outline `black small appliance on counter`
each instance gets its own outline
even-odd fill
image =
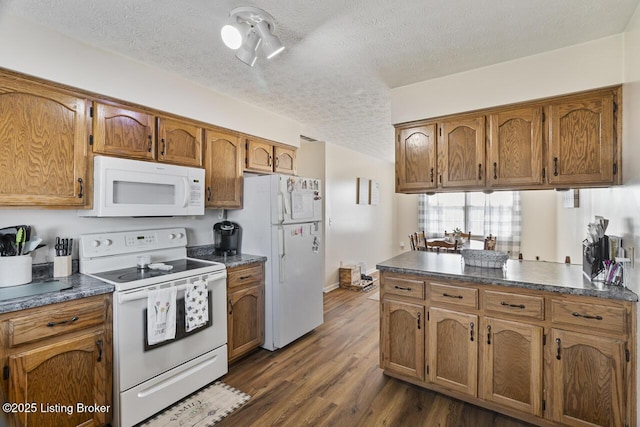
[[[224,221],[214,224],[213,228],[214,236],[214,255],[234,255],[239,254],[241,250],[242,230],[241,226],[235,222],[227,221]]]

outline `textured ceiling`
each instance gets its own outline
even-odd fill
[[[383,159],[394,160],[389,89],[396,87],[559,48],[622,32],[640,0],[281,0],[272,2],[228,0],[0,0],[0,13],[8,11],[100,48],[134,58],[300,122],[305,136],[344,146]],[[253,69],[236,59],[220,40],[219,30],[231,9],[238,6],[255,6],[267,10],[276,20],[276,34],[288,49],[269,61],[261,53]]]

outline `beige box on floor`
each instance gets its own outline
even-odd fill
[[[339,268],[339,286],[344,287],[359,286],[361,281],[361,273],[360,266],[354,265],[346,265]]]

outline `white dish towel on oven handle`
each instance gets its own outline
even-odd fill
[[[206,280],[198,280],[188,284],[187,285],[184,298],[185,304],[185,329],[187,333],[206,324],[209,320],[208,305],[208,293]]]
[[[176,331],[176,309],[177,287],[166,288],[150,291],[147,298],[147,335],[148,345],[156,344],[166,340],[174,339]]]

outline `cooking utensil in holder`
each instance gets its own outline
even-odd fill
[[[0,287],[19,285],[28,283],[32,281],[32,257],[29,255],[23,255],[21,256],[10,256],[0,257]]]
[[[606,235],[594,242],[583,241],[583,274],[592,282],[604,269],[604,261],[609,258],[609,247],[608,238]]]

